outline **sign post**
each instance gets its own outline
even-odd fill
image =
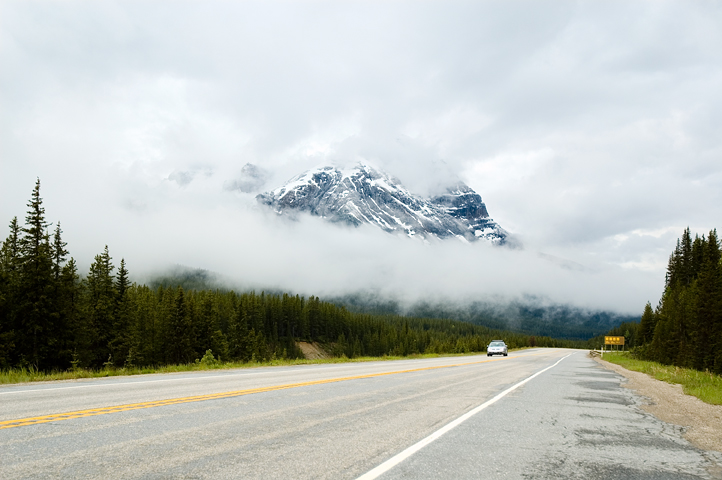
[[[625,343],[625,337],[623,336],[605,336],[604,350],[606,350],[606,345],[613,346],[621,346],[623,351]]]

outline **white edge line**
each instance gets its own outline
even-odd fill
[[[390,470],[423,448],[484,409],[498,401],[505,396],[534,378],[558,365],[561,361],[574,354],[572,353],[561,358],[554,364],[539,371],[500,393],[486,402],[454,420],[440,429],[394,456],[363,475],[357,478],[357,480],[372,480],[377,478]]]

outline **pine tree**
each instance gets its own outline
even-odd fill
[[[106,245],[102,254],[96,256],[90,267],[88,275],[85,280],[84,318],[85,322],[84,330],[86,347],[90,351],[84,352],[83,363],[89,362],[91,366],[99,368],[111,359],[111,352],[109,343],[112,338],[116,295],[113,272],[114,268]]]
[[[680,280],[683,286],[689,286],[694,278],[691,235],[689,227],[687,227],[684,232],[680,243],[681,265],[682,274]]]
[[[176,293],[169,319],[167,332],[168,336],[169,353],[169,362],[175,364],[182,364],[190,362],[195,354],[193,350],[190,336],[192,328],[185,295],[183,288],[179,286]]]
[[[714,230],[710,232],[705,246],[701,270],[696,290],[697,295],[696,328],[694,339],[695,357],[694,367],[701,370],[707,369],[716,370],[722,366],[716,364],[716,358],[719,351],[722,332],[722,301],[720,288],[722,284],[722,273],[720,269],[720,249],[716,231]]]
[[[705,250],[707,245],[707,241],[704,235],[701,237],[695,234],[695,238],[692,244],[691,259],[691,269],[694,273],[694,277],[696,280],[699,276],[702,270],[704,262]]]
[[[112,318],[113,326],[111,334],[108,343],[114,365],[117,366],[124,366],[130,352],[131,344],[131,307],[128,295],[128,290],[130,286],[128,271],[125,264],[125,259],[121,260],[115,284],[115,300]]]
[[[249,295],[242,295],[235,315],[229,325],[228,337],[229,351],[229,355],[234,359],[246,362],[251,360],[254,352],[255,333],[255,329],[249,327],[248,309],[250,301]]]
[[[667,288],[660,302],[660,306],[657,313],[657,320],[652,341],[649,350],[650,359],[665,364],[671,364],[677,355],[677,349],[679,344],[677,340],[675,325],[675,314],[677,306],[678,289]]]
[[[67,328],[67,333],[68,339],[65,351],[62,356],[68,362],[79,361],[78,354],[78,349],[82,350],[82,345],[78,342],[83,336],[82,328],[83,326],[81,314],[81,300],[83,296],[82,289],[83,285],[79,277],[77,267],[75,260],[71,257],[63,267],[59,281],[59,296],[60,301],[57,307],[60,313],[61,319],[61,324]],[[67,365],[60,365],[61,368],[67,368]]]
[[[214,299],[211,292],[204,291],[198,293],[197,311],[193,312],[193,323],[196,327],[197,336],[196,340],[200,351],[204,352],[211,349],[216,357],[219,352],[213,348],[212,341],[213,336],[218,324],[218,313],[214,306]]]
[[[217,358],[221,361],[228,361],[230,356],[229,351],[229,344],[226,335],[221,331],[223,330],[218,329],[213,332],[211,339],[211,350],[215,353]]]
[[[687,368],[691,368],[697,355],[692,348],[696,322],[696,303],[697,299],[696,288],[696,281],[690,285],[679,289],[677,299],[676,309],[673,314],[673,320],[675,327],[674,339],[676,340],[675,350],[671,351],[671,363],[675,365]]]
[[[65,303],[64,297],[69,293],[64,290],[65,285],[61,279],[68,252],[66,249],[67,243],[63,241],[61,227],[58,221],[53,237],[53,241],[51,245],[52,267],[52,294],[51,299],[52,309],[50,313],[49,350],[49,363],[55,368],[68,368],[72,359],[72,354],[70,346],[72,342],[71,333],[63,307]]]
[[[53,237],[52,251],[53,263],[53,270],[54,280],[58,281],[60,277],[64,263],[65,263],[68,252],[65,248],[68,244],[61,239],[62,231],[58,221]]]
[[[161,358],[160,350],[157,346],[159,342],[159,331],[160,323],[158,319],[159,302],[155,291],[144,285],[142,286],[131,286],[127,294],[131,299],[131,333],[132,337],[129,352],[130,364],[139,365],[150,365],[159,363]]]
[[[0,269],[5,272],[9,273],[13,273],[17,272],[20,259],[20,242],[21,230],[16,217],[14,217],[9,225],[10,229],[10,233],[6,240],[4,241],[0,250]]]
[[[665,282],[665,288],[668,288],[677,283],[680,279],[682,275],[682,258],[680,241],[677,240],[676,248],[669,258]]]
[[[8,368],[16,362],[15,344],[14,340],[17,311],[17,305],[20,253],[20,228],[16,217],[14,217],[9,225],[10,233],[0,249],[0,367]]]
[[[16,332],[22,332],[22,335],[16,335],[18,353],[20,357],[20,364],[29,364],[44,370],[52,366],[47,363],[50,337],[52,328],[50,323],[53,307],[51,303],[53,280],[51,248],[47,231],[48,224],[45,220],[45,212],[40,195],[40,180],[38,179],[28,206],[29,208],[26,218],[26,225],[21,229],[22,233],[19,243],[19,277],[17,303],[18,311],[15,327]]]
[[[699,369],[722,372],[722,255],[716,230],[712,230],[707,238],[696,236],[693,241],[688,227],[678,242],[669,262],[664,293],[654,316],[656,324],[652,341],[643,351],[645,356],[660,362]],[[647,307],[642,322],[644,336],[648,333],[647,327],[652,323]]]
[[[650,343],[653,337],[654,333],[654,329],[656,325],[656,318],[651,306],[651,305],[648,301],[642,315],[640,325],[640,329],[641,337],[642,344],[646,344]]]

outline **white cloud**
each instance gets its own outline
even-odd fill
[[[287,260],[266,268],[238,259],[237,274],[257,276],[257,282],[287,282],[290,287],[341,285],[354,289],[385,268],[388,289],[428,291],[420,266],[437,269],[451,293],[460,281],[517,295],[520,288],[612,307],[644,303],[658,286],[675,239],[687,225],[702,234],[722,218],[722,90],[722,12],[710,3],[668,2],[330,2],[7,2],[0,4],[0,217],[21,216],[36,176],[41,178],[50,221],[61,220],[76,257],[90,259],[107,242],[118,256],[125,251],[149,265],[159,261],[223,270],[233,244]],[[385,168],[419,194],[430,194],[459,177],[480,192],[491,214],[503,226],[522,236],[528,253],[487,255],[453,244],[426,249],[368,232],[327,230],[314,222],[282,227],[250,210],[254,195],[225,187],[242,177],[242,166],[252,162],[267,171],[266,185],[278,184],[314,165],[327,162],[352,163],[362,159]],[[482,271],[509,272],[509,279],[490,282],[479,273],[456,277],[437,257],[462,270],[463,258],[477,260]],[[579,281],[536,255],[537,251],[595,268]],[[331,258],[340,267],[318,267]],[[526,274],[521,265],[529,261],[534,274]],[[226,219],[237,217],[245,230]]]

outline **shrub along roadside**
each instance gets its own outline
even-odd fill
[[[674,384],[681,384],[685,393],[696,397],[709,404],[716,405],[722,405],[722,376],[707,371],[701,372],[696,370],[661,364],[656,362],[636,359],[628,351],[618,353],[605,353],[603,359],[610,362],[621,366],[629,370],[645,373],[658,380]]]

